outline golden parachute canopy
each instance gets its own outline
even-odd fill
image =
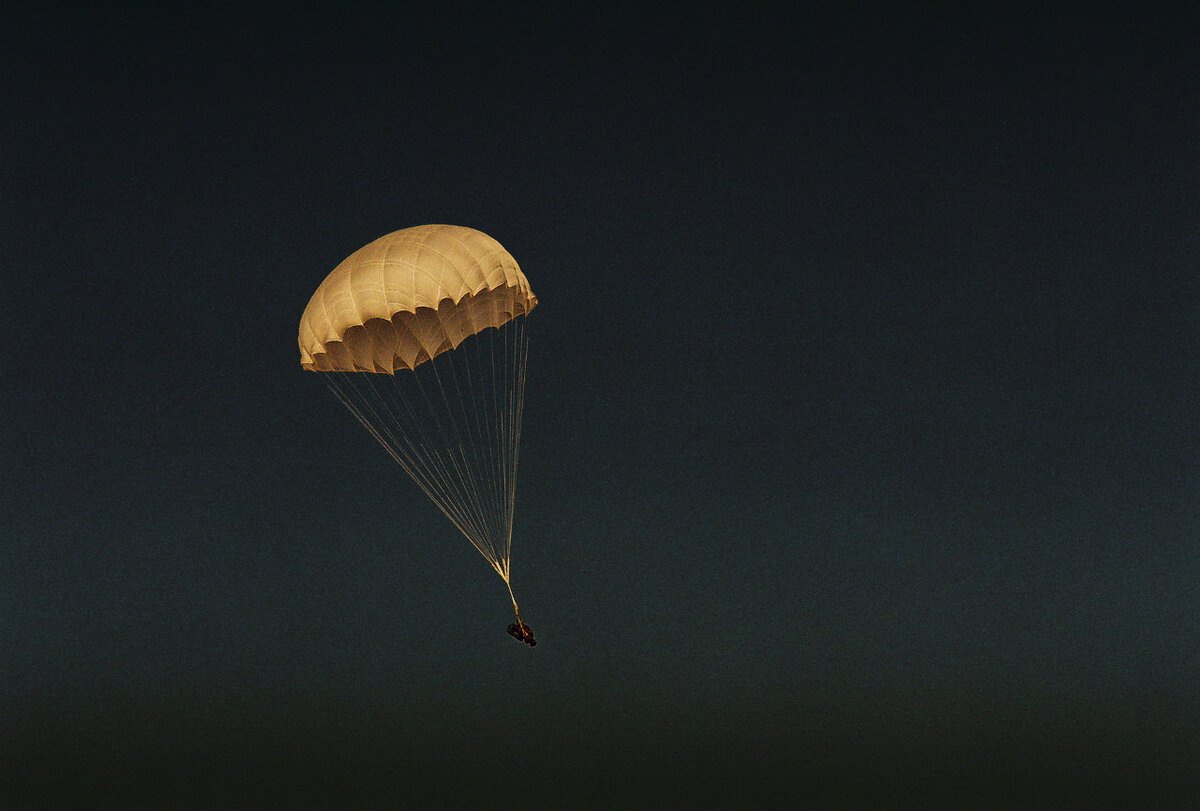
[[[454,225],[424,225],[396,231],[363,246],[338,265],[319,285],[302,315],[298,337],[302,368],[319,373],[337,397],[479,551],[506,583],[516,611],[510,578],[510,555],[528,343],[524,322],[538,302],[517,262],[496,240],[478,230]]]
[[[498,328],[535,308],[537,300],[516,261],[496,240],[473,228],[451,225],[423,225],[395,231],[364,246],[339,264],[318,287],[300,319],[299,340],[302,367],[311,371],[374,372],[392,374],[401,369],[412,369],[489,327]]]

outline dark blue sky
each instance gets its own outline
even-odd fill
[[[626,5],[567,16],[511,16],[461,6],[402,14],[381,7],[267,17],[234,8],[90,15],[49,9],[14,13],[0,44],[0,332],[6,351],[0,442],[0,806],[231,807],[703,807],[1183,807],[1200,789],[1200,356],[1200,67],[1195,20],[1104,6],[1083,18],[1049,10],[1006,15],[851,4],[836,15],[738,10],[669,16]],[[530,651],[503,634],[510,606],[502,581],[317,381],[300,369],[295,329],[314,287],[345,255],[393,229],[443,221],[488,232],[517,258],[537,293],[513,549],[513,586],[540,645]]]

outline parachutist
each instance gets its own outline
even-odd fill
[[[528,626],[518,619],[518,621],[509,625],[506,631],[516,639],[523,642],[531,647],[537,644],[532,631]]]

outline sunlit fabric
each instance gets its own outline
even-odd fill
[[[302,367],[314,371],[361,371],[393,374],[398,369],[412,369],[487,328],[501,326],[533,309],[537,301],[516,261],[496,240],[477,230],[455,225],[423,225],[393,232],[361,248],[337,266],[319,286],[305,309],[298,332]]]

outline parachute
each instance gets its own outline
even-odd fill
[[[538,302],[516,261],[498,242],[480,231],[455,225],[424,225],[395,231],[364,246],[339,264],[318,287],[302,315],[298,336],[302,368],[319,373],[336,396],[474,546],[506,583],[519,623],[520,617],[510,578],[511,540],[528,349],[525,321]]]

